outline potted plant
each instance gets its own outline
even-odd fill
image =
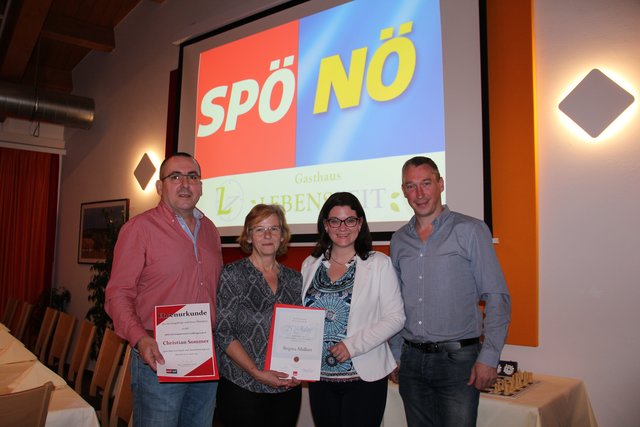
[[[90,271],[93,273],[90,283],[86,286],[89,293],[88,299],[93,305],[87,312],[85,317],[96,325],[96,330],[95,339],[90,354],[91,359],[96,359],[101,345],[103,336],[106,328],[113,328],[112,320],[106,312],[104,308],[106,287],[109,282],[113,259],[113,252],[119,231],[122,224],[116,224],[105,211],[108,227],[108,239],[106,247],[106,256],[104,261],[99,261],[91,265]]]

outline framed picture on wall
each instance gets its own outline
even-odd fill
[[[129,199],[117,199],[113,200],[83,203],[81,204],[79,237],[78,250],[78,263],[85,264],[93,264],[97,262],[105,261],[109,252],[113,250],[119,229],[128,220],[129,210]]]

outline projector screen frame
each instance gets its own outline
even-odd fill
[[[492,228],[491,184],[490,161],[490,133],[489,128],[487,59],[486,0],[467,0],[477,4],[478,10],[478,41],[480,92],[479,100],[481,104],[480,113],[482,141],[480,146],[482,163],[481,168],[482,181],[480,194],[481,204],[481,209],[473,212],[463,211],[465,213],[481,218]],[[174,151],[187,151],[193,153],[195,148],[185,149],[180,146],[180,114],[181,104],[184,50],[190,46],[199,42],[283,12],[306,3],[312,3],[317,0],[290,0],[243,18],[234,21],[180,43],[179,56],[179,64],[175,92],[173,132],[168,132],[172,137],[171,143],[166,144]],[[314,244],[318,235],[314,232],[294,233],[291,240],[292,244],[296,246]],[[374,242],[384,244],[389,241],[394,231],[372,231]],[[223,245],[234,245],[237,236],[231,235],[222,236]],[[449,192],[452,185],[450,179],[447,175],[446,185]],[[400,186],[400,173],[398,169],[398,189]],[[459,186],[465,186],[465,182],[453,184]],[[454,204],[452,210],[459,210]],[[449,147],[447,147],[447,156],[449,156]],[[451,120],[450,116],[445,120]]]

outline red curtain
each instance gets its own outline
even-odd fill
[[[56,221],[59,166],[59,155],[55,154],[18,150],[0,147],[0,310],[4,310],[9,296],[35,304],[43,292],[52,287],[52,274]]]

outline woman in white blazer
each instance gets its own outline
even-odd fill
[[[317,427],[332,426],[380,426],[384,413],[387,390],[387,375],[395,369],[396,363],[387,343],[389,339],[403,328],[405,319],[404,308],[397,277],[389,257],[380,252],[372,251],[372,241],[363,207],[352,193],[340,192],[330,196],[321,209],[317,223],[319,238],[312,254],[302,264],[303,283],[302,300],[305,306],[325,309],[326,313],[320,381],[309,383],[309,395],[312,414]]]

